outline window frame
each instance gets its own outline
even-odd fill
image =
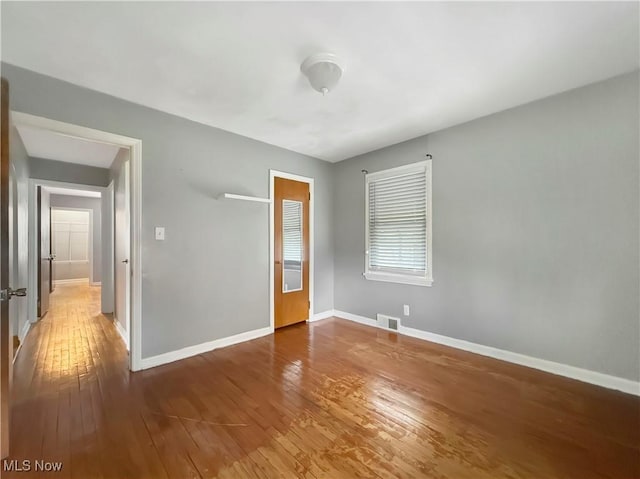
[[[365,234],[364,279],[371,280],[429,287],[433,284],[432,226],[432,159],[418,162],[367,174],[365,174]],[[370,270],[369,261],[370,241],[369,218],[369,187],[370,183],[377,180],[401,175],[424,170],[426,186],[425,192],[426,214],[426,224],[425,239],[426,249],[425,253],[426,267],[424,275],[414,275],[399,273],[375,271]]]

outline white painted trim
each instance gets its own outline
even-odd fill
[[[141,234],[142,222],[142,141],[138,139],[36,116],[20,112],[12,111],[11,117],[14,124],[34,127],[55,132],[62,135],[129,148],[131,165],[130,191],[131,199],[131,214],[130,218],[131,232],[130,264],[131,268],[131,330],[130,335],[131,341],[130,368],[133,372],[142,369],[141,359],[142,284]],[[33,202],[29,209],[31,228],[36,220],[35,215],[35,184],[55,186],[104,192],[109,188],[52,181],[37,180],[31,179],[30,184],[31,191],[29,199]],[[34,249],[30,251],[30,277],[29,288],[33,292],[37,282],[37,262],[33,257],[33,252],[38,250]],[[32,295],[30,314],[31,321],[37,321],[37,295]],[[34,228],[29,234],[31,248],[37,240]],[[36,277],[31,277],[34,270]]]
[[[99,281],[97,282],[91,282],[90,285],[93,286],[97,286],[95,287],[101,286],[101,282]]]
[[[176,361],[204,353],[217,349],[252,340],[271,334],[272,332],[271,327],[266,327],[237,334],[232,336],[211,341],[187,347],[166,353],[142,359],[142,369],[147,369]]]
[[[18,347],[13,355],[12,364],[13,365],[17,359],[19,355],[24,343],[24,339],[25,339],[29,331],[31,326],[31,322],[30,321],[26,321],[18,337],[20,342]]]
[[[415,277],[408,275],[377,272],[364,272],[364,277],[368,280],[387,282],[430,287],[433,283],[433,280],[417,276]]]
[[[19,338],[21,346],[23,344],[24,340],[28,333],[31,327],[31,322],[27,321],[26,321],[22,329],[19,334]]]
[[[122,325],[120,323],[114,315],[113,322],[115,328],[119,334],[124,343],[127,350],[128,351],[130,351],[129,339],[126,331]]]
[[[37,253],[39,248],[37,234],[38,223],[39,219],[37,215],[37,186],[48,187],[46,186],[88,191],[105,192],[106,188],[98,186],[31,178],[28,181],[28,233],[29,249],[27,300],[27,308],[28,320],[34,323],[38,321],[37,312],[37,299],[38,255]],[[36,294],[28,294],[33,291]],[[11,114],[16,115],[16,111]]]
[[[263,198],[251,196],[242,195],[230,193],[223,193],[218,199],[231,199],[247,201],[265,203],[271,203],[271,198]]]
[[[334,316],[336,311],[332,310],[326,310],[326,311],[314,314],[308,321],[309,322],[313,322],[329,318]]]
[[[368,280],[380,281],[431,287],[433,283],[432,218],[432,160],[425,160],[418,162],[365,174],[365,212],[364,216],[365,226],[365,248],[363,277]],[[425,175],[426,224],[426,270],[424,276],[417,276],[387,271],[369,271],[369,236],[369,185],[371,181],[386,178],[413,171],[419,171],[424,169]]]
[[[334,316],[369,326],[377,327],[377,320],[369,318],[338,310],[334,310]]]
[[[131,277],[131,330],[130,335],[131,341],[130,368],[133,372],[142,369],[142,266],[141,233],[142,229],[142,140],[134,140],[130,147],[130,180],[131,184],[130,193],[131,208],[130,225],[132,241],[130,250],[132,270]]]
[[[310,197],[309,210],[309,232],[310,236],[309,243],[309,296],[310,306],[308,319],[314,317],[314,293],[315,247],[314,234],[315,212],[314,214],[315,204],[314,178],[302,176],[295,174],[269,169],[270,185],[269,196],[270,200],[269,215],[269,296],[270,324],[271,332],[275,331],[274,272],[274,250],[275,246],[274,231],[275,208],[274,205],[274,186],[276,177],[307,183],[309,184]]]
[[[53,282],[54,285],[58,285],[77,284],[90,284],[89,278],[74,278],[76,279],[55,280]]]
[[[17,126],[27,126],[40,129],[48,130],[65,136],[93,141],[99,143],[125,147],[130,147],[141,140],[103,131],[50,119],[16,111],[11,111],[12,122]]]
[[[599,386],[620,391],[638,396],[640,396],[640,382],[635,381],[585,369],[521,354],[454,338],[407,327],[400,325],[398,332],[404,335],[462,350],[535,369]],[[377,328],[377,321],[370,318],[336,310],[334,316]]]

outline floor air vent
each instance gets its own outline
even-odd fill
[[[376,316],[378,327],[385,329],[396,331],[399,329],[400,319],[380,314],[377,314]]]
[[[389,329],[397,331],[398,329],[398,319],[396,318],[389,318],[389,325],[388,327]]]

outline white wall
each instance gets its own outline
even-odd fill
[[[85,279],[89,281],[91,274],[91,249],[93,248],[91,230],[91,212],[87,210],[70,210],[53,207],[51,213],[51,234],[52,252],[55,256],[52,266],[52,277],[54,282],[75,279]]]
[[[103,206],[101,198],[95,198],[75,196],[52,194],[50,199],[52,207],[89,209],[92,213],[92,233],[91,231],[93,268],[91,278],[94,283],[98,283],[102,282],[103,259],[104,250],[107,246],[103,246],[103,231],[104,227],[103,222]],[[107,225],[108,235],[110,231],[109,225]],[[107,282],[107,288],[109,283]]]

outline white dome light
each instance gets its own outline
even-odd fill
[[[340,65],[336,55],[329,53],[319,53],[310,56],[301,64],[301,71],[307,76],[312,87],[316,90],[324,95],[334,89],[342,75],[343,69]]]

